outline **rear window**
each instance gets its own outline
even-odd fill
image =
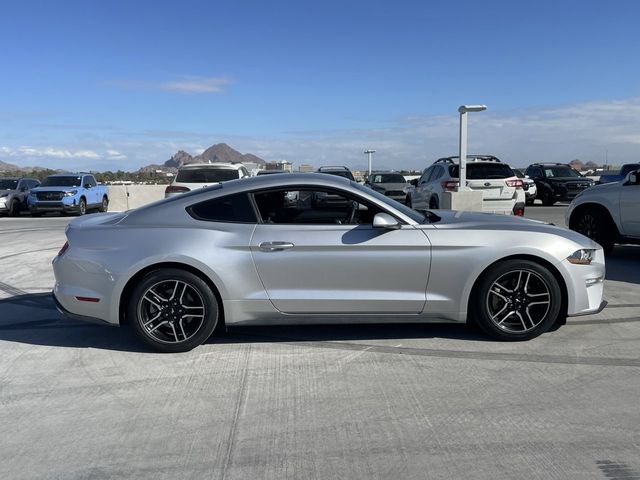
[[[246,193],[240,193],[217,198],[209,200],[193,205],[187,209],[191,216],[199,220],[218,222],[229,222],[256,223],[257,221],[255,213],[251,203]]]
[[[514,172],[508,165],[497,163],[467,163],[467,179],[471,180],[476,179],[498,179],[509,178],[515,176]],[[450,165],[449,169],[451,177],[458,178],[459,176],[459,165]]]
[[[239,178],[238,170],[234,169],[210,168],[206,168],[202,169],[183,169],[179,171],[175,182],[184,183],[214,183],[237,179]]]

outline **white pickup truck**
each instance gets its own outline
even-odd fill
[[[566,223],[568,227],[592,239],[601,245],[606,253],[610,252],[615,244],[626,243],[633,243],[640,244],[640,170],[634,170],[626,175],[624,180],[595,186],[587,189],[574,198],[566,212]]]

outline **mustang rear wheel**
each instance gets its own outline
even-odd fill
[[[562,293],[558,282],[552,273],[542,265],[526,260],[508,260],[492,266],[481,278],[479,287],[475,291],[475,296],[472,301],[472,313],[481,329],[491,336],[501,340],[528,340],[546,332],[556,321],[561,313]]]
[[[178,269],[163,269],[150,272],[138,284],[132,293],[128,308],[129,318],[138,336],[155,349],[162,352],[186,352],[205,342],[216,327],[219,311],[217,299],[207,284],[199,277],[189,272]]]

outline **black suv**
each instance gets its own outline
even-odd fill
[[[531,165],[527,168],[525,173],[536,183],[537,189],[537,198],[542,201],[543,205],[548,206],[552,205],[557,201],[570,201],[587,188],[594,185],[594,181],[583,176],[576,170],[567,164],[555,163],[536,163]]]
[[[346,178],[352,181],[355,181],[354,177],[351,171],[345,166],[323,166],[318,168],[317,172],[339,176]]]

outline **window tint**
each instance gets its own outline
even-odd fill
[[[375,206],[367,203],[356,201],[341,194],[330,190],[314,189],[287,190],[281,189],[255,193],[254,197],[264,223],[285,224],[372,224],[373,216],[383,210]]]
[[[499,163],[467,163],[467,179],[471,180],[476,179],[502,179],[516,176],[508,165]],[[459,166],[454,164],[450,169],[452,178],[458,178]]]
[[[405,177],[399,174],[391,173],[393,174],[373,174],[372,177],[371,183],[406,183]]]
[[[420,183],[427,182],[430,176],[434,169],[434,167],[428,167],[424,172],[419,181]]]
[[[239,171],[235,169],[209,168],[194,169],[183,169],[179,171],[175,181],[182,183],[214,183],[231,180],[239,178]]]
[[[430,176],[429,181],[434,181],[443,176],[444,170],[442,166],[436,166],[433,171],[432,175]]]
[[[10,179],[0,179],[0,190],[12,190],[16,189],[18,184],[18,180]]]
[[[257,222],[253,207],[246,193],[230,195],[209,200],[194,205],[188,208],[188,212],[196,219],[201,220],[223,222],[232,222],[253,223]]]

